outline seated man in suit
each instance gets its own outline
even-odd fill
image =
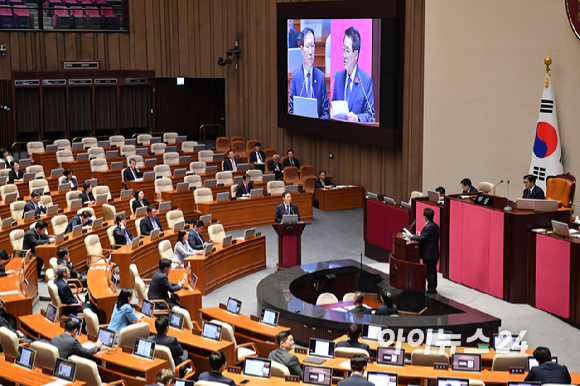
[[[46,206],[45,206],[41,200],[41,194],[36,191],[33,191],[31,195],[31,200],[28,201],[24,207],[23,213],[29,212],[30,211],[34,211],[36,217],[41,215],[41,213],[46,214],[47,210]]]
[[[32,255],[36,256],[35,249],[36,246],[55,242],[54,238],[48,236],[47,230],[49,225],[43,220],[38,220],[33,228],[30,229],[24,234],[22,250],[31,250]],[[37,274],[40,279],[42,276],[41,271],[43,267],[44,263],[42,259],[38,257],[36,257],[37,261]]]
[[[525,382],[535,381],[544,384],[571,384],[571,377],[566,366],[552,362],[552,358],[550,350],[548,348],[540,346],[535,349],[533,353],[534,358],[536,359],[539,365],[531,369],[525,379]]]
[[[89,204],[94,204],[95,200],[94,196],[92,192],[92,187],[90,183],[86,182],[83,185],[83,191],[80,195],[79,197],[82,201],[83,204],[87,202],[91,203]]]
[[[115,244],[120,245],[126,245],[131,243],[134,237],[130,232],[126,226],[127,220],[126,216],[123,214],[117,214],[115,220],[116,220],[117,226],[114,231]]]
[[[9,171],[9,175],[8,176],[9,181],[8,183],[12,184],[17,180],[19,181],[23,179],[23,171],[19,169],[19,163],[15,161],[10,162],[10,167],[13,169]]]
[[[64,177],[65,177],[61,182],[61,184],[67,184],[70,186],[70,190],[76,190],[78,189],[78,185],[77,178],[73,175],[73,171],[69,168],[63,172]]]
[[[221,374],[226,370],[227,366],[226,358],[225,354],[219,351],[215,351],[208,357],[211,370],[211,372],[205,372],[199,375],[198,381],[203,381],[216,382],[226,384],[230,386],[236,386],[236,383],[230,378],[225,377]]]
[[[477,193],[478,191],[474,186],[473,188],[472,183],[470,179],[469,178],[465,178],[459,183],[461,183],[462,191],[463,194],[473,193]]]
[[[283,202],[276,207],[275,212],[275,222],[280,223],[284,215],[288,215],[292,214],[298,216],[298,221],[300,221],[300,215],[298,209],[296,205],[291,203],[292,199],[292,193],[287,191],[283,193],[282,198],[283,196]]]
[[[237,185],[236,190],[236,197],[250,197],[250,192],[253,188],[253,182],[252,182],[247,174],[242,175],[242,182]]]
[[[285,168],[289,166],[293,166],[297,167],[298,171],[300,170],[300,164],[299,160],[294,157],[294,153],[293,150],[288,150],[287,153],[287,157],[284,161],[283,164],[283,168]]]
[[[149,300],[162,300],[166,301],[170,309],[179,305],[168,293],[172,293],[180,290],[187,283],[184,279],[180,279],[178,283],[171,283],[168,279],[168,273],[170,273],[172,261],[167,259],[161,259],[159,262],[159,269],[154,274],[151,280],[148,295]],[[156,307],[165,309],[165,304],[157,302]]]
[[[141,220],[140,227],[142,237],[143,236],[149,236],[152,230],[156,229],[160,229],[160,232],[164,231],[163,227],[161,226],[159,218],[156,216],[157,210],[154,206],[147,206],[147,216]]]
[[[351,358],[350,363],[351,368],[352,372],[351,376],[342,380],[338,382],[337,386],[374,386],[374,384],[366,380],[364,375],[367,367],[367,363],[366,358],[360,355],[356,355]]]
[[[535,185],[536,180],[536,176],[530,174],[525,176],[524,177],[524,182],[525,188],[523,192],[523,199],[544,199],[545,197],[544,191],[540,187]]]
[[[164,315],[159,315],[155,321],[155,327],[157,334],[149,336],[148,340],[154,342],[158,345],[166,346],[170,350],[175,366],[177,366],[188,359],[188,352],[182,348],[177,338],[167,335],[169,328],[169,321],[168,317]],[[179,377],[181,378],[185,376],[187,371],[187,366],[180,369]]]
[[[335,187],[335,186],[331,180],[327,177],[326,178],[326,173],[324,170],[320,171],[319,176],[315,181],[315,185],[316,189],[321,189],[329,187]]]
[[[7,149],[3,148],[0,148],[0,162],[4,162],[5,166],[6,169],[11,167],[11,163],[13,160],[13,158],[10,154]]]
[[[10,270],[6,271],[5,268],[5,264],[9,261],[9,257],[6,251],[4,250],[0,250],[0,277],[3,277],[12,274],[17,273],[17,271],[15,270]]]
[[[354,308],[350,310],[351,313],[364,314],[371,314],[372,309],[363,306],[364,296],[362,292],[358,291],[354,292],[353,301]]]
[[[348,326],[347,334],[350,338],[346,341],[341,341],[336,344],[336,347],[356,348],[365,349],[371,356],[371,351],[369,345],[359,342],[359,340],[362,334],[362,328],[360,324],[357,323],[353,323]]]
[[[283,168],[282,164],[280,162],[280,156],[279,154],[275,154],[272,158],[272,160],[268,161],[268,170],[273,171],[275,174],[275,179],[278,180],[282,180],[283,174],[282,175]]]
[[[85,210],[75,216],[74,216],[68,224],[65,230],[65,234],[67,234],[71,232],[75,226],[82,225],[82,229],[88,229],[92,226],[92,222],[91,218],[92,214],[87,210]]]
[[[70,277],[70,271],[66,265],[58,265],[55,273],[56,277],[54,283],[58,289],[58,294],[62,304],[67,305],[63,310],[63,315],[67,316],[80,314],[83,312],[83,308],[89,308],[96,314],[98,314],[97,308],[93,304],[85,303],[81,303],[78,298],[75,297],[71,290],[67,281]]]
[[[78,322],[72,320],[68,320],[65,325],[63,334],[58,335],[51,339],[50,344],[54,346],[58,349],[60,358],[67,359],[72,355],[76,355],[90,359],[91,359],[93,355],[97,353],[102,346],[102,342],[98,341],[95,343],[93,348],[88,349],[82,346],[76,337],[80,334],[80,326]]]
[[[129,162],[129,167],[125,168],[123,172],[123,176],[125,181],[131,181],[144,178],[143,177],[143,173],[137,168],[135,159],[130,159]]]
[[[87,282],[86,278],[83,278],[81,274],[76,271],[73,264],[71,263],[68,249],[65,247],[59,247],[56,252],[57,258],[57,264],[58,266],[62,265],[68,267],[71,279],[79,279],[84,288],[87,288]]]
[[[290,372],[290,374],[299,376],[301,381],[303,378],[303,372],[300,366],[298,358],[294,355],[290,353],[294,347],[294,340],[292,335],[290,331],[281,331],[277,336],[277,340],[279,344],[279,348],[273,351],[268,355],[268,359],[280,363],[287,367]]]
[[[192,229],[189,233],[188,238],[188,242],[191,248],[195,250],[202,250],[208,243],[212,243],[212,241],[207,242],[204,240],[202,232],[203,232],[204,225],[203,221],[199,219],[195,219],[192,225],[193,225]]]
[[[223,162],[223,170],[226,171],[231,171],[236,172],[237,170],[237,165],[239,164],[239,160],[235,158],[235,152],[232,150],[228,150],[227,153],[227,157]]]
[[[427,207],[423,212],[425,223],[425,225],[420,234],[420,236],[403,236],[408,239],[419,242],[420,252],[420,256],[427,269],[428,294],[436,294],[437,280],[437,266],[439,259],[439,226],[433,221],[434,215],[434,211]]]
[[[265,160],[266,158],[264,152],[261,151],[261,144],[262,143],[258,142],[254,145],[254,151],[250,154],[250,158],[249,162],[254,164],[255,167],[263,172],[265,171]]]
[[[398,311],[396,306],[393,303],[392,297],[389,291],[386,290],[381,293],[380,299],[381,298],[382,305],[372,312],[375,315],[383,315],[387,316],[392,315],[398,315]]]

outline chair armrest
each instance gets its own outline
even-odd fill
[[[257,354],[254,356],[259,357],[259,351],[256,344],[253,342],[245,342],[247,343],[239,344],[237,345],[235,351],[235,357],[237,361],[238,356],[238,352],[239,348],[243,347],[246,348],[250,348]]]
[[[80,280],[78,278],[74,278],[72,279],[68,279],[67,281],[69,284],[70,287],[72,285],[75,289],[75,291],[79,292],[83,292],[85,289],[82,284]]]
[[[111,246],[111,250],[113,251],[119,249],[123,247],[123,245],[116,244],[112,244]]]
[[[64,316],[62,315],[63,309],[73,307],[81,307],[83,310],[82,302],[78,304],[61,304],[59,307],[59,319],[66,320],[70,319],[69,318],[68,316]]]
[[[15,253],[17,252],[22,253],[26,253],[29,251],[27,250],[20,249],[16,249],[14,250],[13,250],[12,254],[12,258],[15,258],[16,257]],[[22,257],[20,256],[19,256],[17,257]]]
[[[192,320],[192,324],[193,326],[196,330],[200,331],[202,330],[198,322],[194,320]]]
[[[196,372],[196,369],[191,359],[187,359],[175,367],[175,372],[176,376],[178,376],[181,368],[187,367],[191,367],[192,371],[187,372],[183,379],[188,379],[192,377]]]
[[[107,386],[111,386],[122,385],[127,386],[126,382],[123,380],[119,380],[104,384],[102,385]]]
[[[165,300],[149,300],[150,302],[155,303],[160,303],[165,304],[166,308],[166,310],[161,309],[157,310],[154,311],[154,315],[164,314],[168,314],[170,310],[170,308],[168,304]]]

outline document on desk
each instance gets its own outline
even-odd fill
[[[64,380],[60,379],[43,385],[44,386],[62,386],[71,384],[71,382],[67,380]]]
[[[89,350],[95,347],[95,344],[92,342],[89,341],[82,344],[82,348],[89,349]]]
[[[11,290],[13,291],[9,291],[1,292],[0,295],[1,296],[16,295],[20,293],[20,291],[18,290]]]

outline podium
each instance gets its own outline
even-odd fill
[[[273,227],[278,235],[278,249],[279,261],[277,265],[278,269],[288,268],[301,265],[301,235],[305,226],[309,224],[309,223],[300,222],[295,224],[274,224]]]
[[[403,232],[397,232],[393,237],[393,255],[398,259],[407,261],[415,263],[420,263],[419,248],[419,244],[416,242],[407,243],[403,236]]]
[[[393,237],[393,251],[390,255],[390,268],[389,277],[391,286],[403,290],[421,292],[425,292],[426,274],[426,265],[419,263],[419,243],[411,243],[407,244],[403,237],[402,232],[398,232]]]

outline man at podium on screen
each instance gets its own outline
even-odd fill
[[[275,222],[280,223],[284,215],[298,215],[298,222],[300,219],[300,215],[297,206],[291,202],[292,200],[292,196],[291,192],[286,191],[283,195],[283,202],[275,208]]]
[[[314,31],[307,27],[302,32],[300,41],[303,60],[303,65],[299,67],[292,73],[290,85],[289,98],[289,114],[313,117],[323,119],[329,119],[329,108],[328,93],[324,73],[314,66],[315,50],[315,42]],[[308,108],[315,102],[316,106],[315,112]],[[300,98],[300,103],[295,103],[295,97]]]
[[[437,280],[437,266],[439,259],[439,226],[433,221],[434,217],[434,210],[427,208],[423,211],[425,225],[419,236],[411,236],[407,234],[404,237],[411,240],[419,242],[419,249],[420,257],[427,269],[427,293],[436,294]]]

